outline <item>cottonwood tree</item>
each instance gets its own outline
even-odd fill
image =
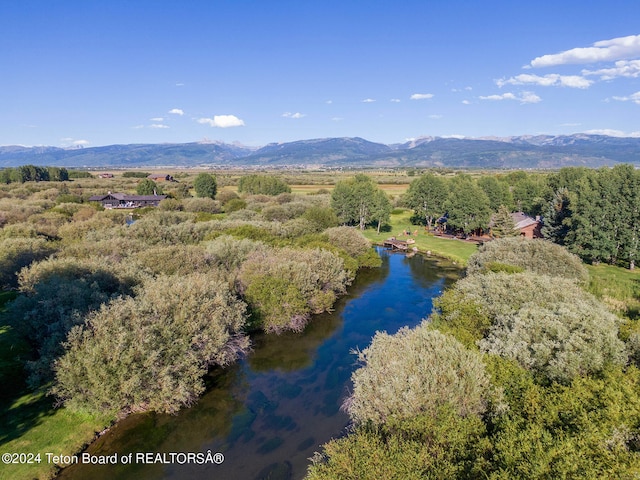
[[[376,193],[379,189],[371,178],[363,174],[358,174],[353,179],[341,181],[337,183],[332,193],[331,200],[331,206],[334,210],[340,221],[344,224],[358,225],[360,230],[364,230],[366,225],[372,221],[372,216],[377,200],[382,204],[381,197],[376,197]]]
[[[463,232],[468,233],[481,228],[487,228],[491,215],[491,210],[489,206],[489,200],[487,196],[475,183],[469,176],[461,176],[454,179],[448,198],[445,204],[446,209],[449,215],[446,224],[454,229],[461,229]]]
[[[137,195],[147,195],[162,194],[162,188],[157,185],[153,180],[146,178],[137,184],[136,191]]]
[[[432,174],[426,174],[412,181],[405,195],[405,200],[407,205],[414,210],[416,214],[423,218],[429,230],[431,229],[434,221],[445,213],[445,204],[447,200],[449,191],[446,182],[442,179]]]
[[[215,198],[217,191],[217,184],[215,176],[205,173],[201,173],[196,176],[193,182],[193,186],[197,196],[200,197],[211,198],[211,199]]]

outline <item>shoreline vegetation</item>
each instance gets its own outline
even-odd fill
[[[587,251],[582,247],[584,208],[593,208],[585,193],[633,178],[632,172],[618,167],[609,170],[565,169],[556,173],[462,173],[450,171],[371,172],[338,174],[287,172],[275,176],[173,171],[171,181],[155,183],[140,172],[115,172],[115,177],[95,178],[85,172],[68,171],[68,178],[54,182],[19,179],[0,186],[0,351],[0,378],[7,387],[1,399],[0,451],[76,455],[122,415],[150,409],[170,412],[193,404],[204,387],[201,378],[207,370],[228,364],[247,351],[249,334],[260,329],[275,335],[285,330],[302,331],[313,314],[330,310],[337,297],[345,293],[359,268],[375,267],[379,260],[370,247],[392,236],[402,240],[412,238],[419,252],[451,260],[463,269],[479,248],[473,243],[433,236],[425,226],[447,209],[453,213],[449,223],[474,228],[477,215],[483,218],[503,205],[535,215],[549,213],[550,236],[594,264],[585,266],[591,279],[583,286],[622,319],[617,335],[628,347],[632,363],[640,336],[640,281],[639,272],[623,268],[635,265],[635,248],[621,232],[617,249],[605,242]],[[101,205],[88,202],[89,197],[111,191],[134,192],[143,187],[169,196],[155,208],[105,210]],[[457,424],[457,410],[446,407],[421,421],[438,429],[436,418],[470,434],[465,450],[480,452],[472,439],[486,439],[475,416]],[[0,468],[0,479],[52,478],[57,466],[41,463],[37,465],[13,465]],[[453,192],[474,191],[469,203],[481,206],[477,212],[443,194],[427,207],[419,182],[434,182],[438,188]],[[126,390],[118,380],[104,375],[112,338],[129,347],[119,350],[113,369],[123,368],[141,389]],[[410,428],[402,423],[356,431],[355,437],[377,442],[382,431],[392,439],[394,428]],[[154,339],[155,347],[168,354],[145,366],[139,361],[152,353],[130,335]],[[469,348],[482,338],[457,327],[442,327]],[[505,275],[521,274],[521,268],[494,260],[489,268]],[[503,401],[485,392],[472,410],[478,414],[487,411],[483,405]],[[404,341],[431,344],[442,339],[408,332]],[[510,337],[503,330],[486,349],[504,344]],[[444,295],[440,309],[453,308],[461,302]],[[474,363],[454,343],[451,354]],[[183,359],[186,351],[196,351],[189,362],[171,363],[173,358]],[[223,321],[225,308],[238,314],[233,322]],[[385,339],[369,352],[384,351]],[[502,365],[485,367],[497,376]],[[119,325],[112,321],[114,317],[130,319]],[[476,390],[486,392],[487,383],[482,381]],[[168,374],[178,368],[179,379]],[[526,374],[515,370],[524,383]],[[202,322],[178,320],[194,317]]]

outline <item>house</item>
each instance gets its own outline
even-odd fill
[[[168,174],[151,174],[146,177],[149,179],[155,181],[164,181],[171,182],[175,181],[173,177],[174,176],[172,176]]]
[[[542,229],[542,222],[541,217],[537,216],[536,218],[531,217],[521,212],[515,212],[510,214],[515,224],[515,229],[519,231],[521,236],[528,238],[542,238],[541,227]]]
[[[97,177],[102,178],[114,178],[114,175],[111,173],[101,173],[97,175],[99,176]]]
[[[135,208],[151,206],[158,206],[159,202],[168,197],[165,195],[132,195],[121,193],[113,193],[109,192],[105,195],[99,195],[90,197],[88,201],[101,203],[103,207],[108,209],[115,208]]]
[[[513,221],[515,231],[519,233],[520,236],[527,238],[542,238],[543,236],[541,230],[543,222],[540,216],[536,216],[535,218],[529,216],[522,212],[514,212],[510,214]],[[489,233],[493,229],[495,216],[493,216],[489,224]]]

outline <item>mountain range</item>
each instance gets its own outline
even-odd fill
[[[176,144],[132,144],[68,149],[53,147],[0,146],[0,168],[30,164],[41,166],[56,166],[93,168],[176,167],[212,166],[231,167],[373,167],[377,168],[396,167],[438,167],[492,169],[526,168],[553,169],[568,166],[596,167],[621,163],[630,163],[640,167],[640,138],[582,134],[557,136],[549,135],[475,138],[422,137],[400,144],[382,144],[355,137],[312,139],[283,143],[272,143],[259,148],[211,141]]]

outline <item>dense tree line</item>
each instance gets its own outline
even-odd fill
[[[468,233],[482,229],[488,233],[491,220],[491,232],[495,237],[514,236],[513,223],[509,218],[509,212],[521,211],[531,216],[541,216],[543,221],[543,233],[546,238],[566,247],[585,261],[596,264],[602,262],[634,268],[640,253],[640,174],[632,165],[618,165],[611,168],[592,169],[571,167],[549,174],[519,172],[482,176],[476,179],[466,174],[444,177],[429,173],[413,179],[403,199],[404,204],[415,211],[414,221],[430,228],[442,217],[448,230]]]
[[[563,245],[590,263],[606,262],[612,264],[621,264],[634,268],[638,259],[640,243],[640,173],[630,165],[618,165],[612,168],[593,170],[573,168],[562,169],[559,173],[550,177],[549,183],[554,192],[548,203],[544,233],[552,240]]]
[[[35,182],[46,181],[53,181],[57,182],[69,180],[69,173],[66,168],[60,167],[42,167],[31,165],[26,165],[13,168],[5,168],[0,170],[0,183],[8,184],[11,183],[21,183],[33,181]]]
[[[493,479],[528,478],[632,478],[640,467],[640,447],[637,441],[640,422],[640,371],[629,353],[634,348],[628,340],[626,345],[620,338],[622,320],[580,287],[587,281],[585,269],[576,258],[558,246],[542,240],[504,239],[487,244],[472,260],[469,274],[441,296],[432,315],[415,329],[402,329],[396,334],[378,333],[367,348],[357,354],[362,366],[352,374],[353,389],[344,406],[354,422],[349,435],[325,444],[322,453],[316,454],[306,478],[313,480],[341,478],[375,479],[431,478],[436,479],[484,478]]]
[[[282,193],[290,193],[291,189],[286,182],[278,177],[270,175],[265,175],[253,174],[240,177],[238,184],[238,191],[242,193],[269,195],[278,195]]]

